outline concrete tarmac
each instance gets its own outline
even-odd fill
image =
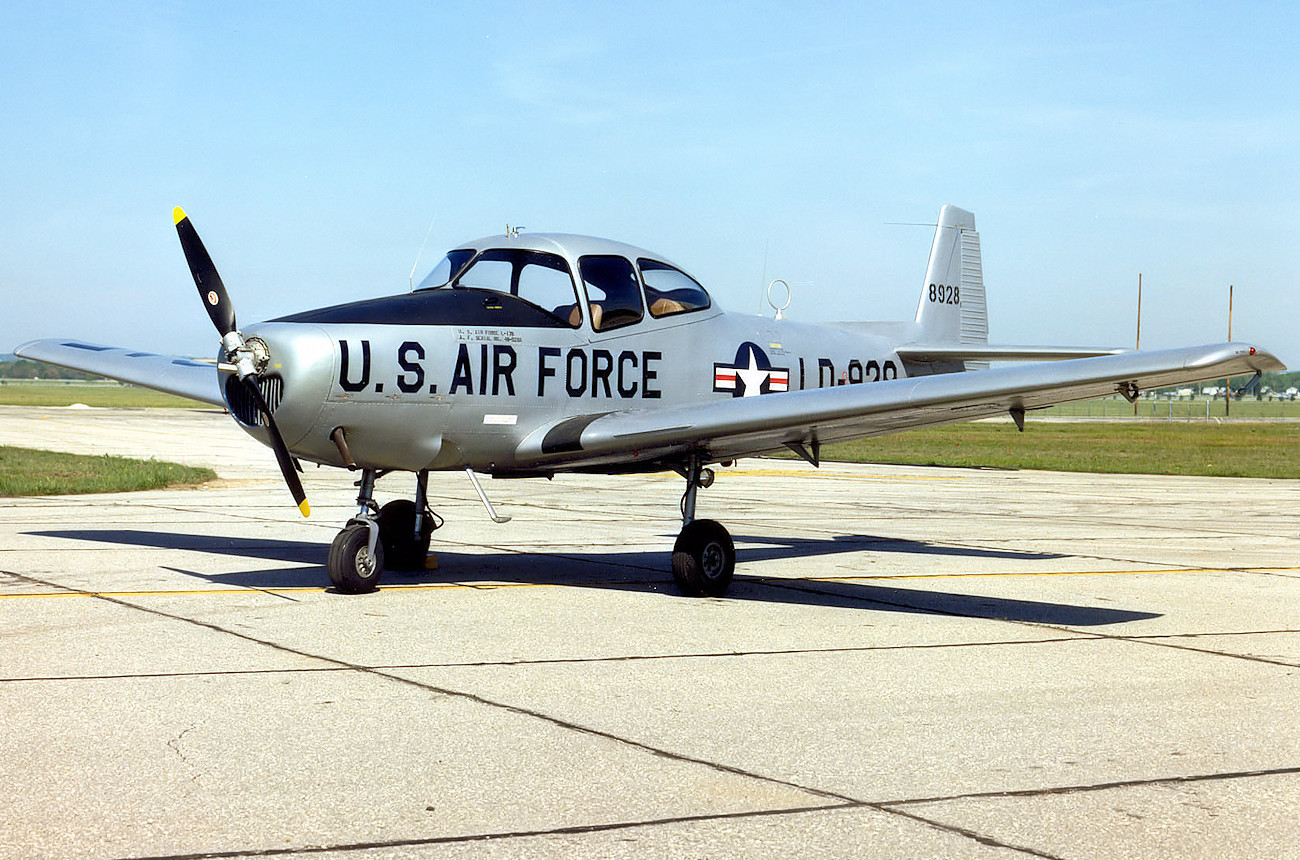
[[[430,501],[447,522],[433,537],[438,570],[387,576],[379,593],[349,597],[326,589],[325,552],[356,497],[346,472],[306,467],[312,518],[303,521],[280,482],[273,456],[216,411],[0,408],[0,443],[176,460],[215,467],[222,479],[202,488],[113,495],[0,500],[0,857],[383,857],[540,856],[677,857],[789,856],[1154,858],[1296,856],[1300,847],[1300,482],[806,464],[744,460],[700,495],[699,515],[726,523],[738,545],[737,579],[727,599],[682,599],[667,573],[683,482],[676,475],[483,482],[508,525],[490,523],[463,474],[434,475]],[[379,481],[379,501],[411,494],[413,480],[396,474]]]

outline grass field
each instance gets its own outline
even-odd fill
[[[164,488],[168,486],[196,484],[215,479],[217,474],[210,469],[190,467],[151,459],[146,461],[110,456],[95,456],[60,453],[0,445],[0,493],[1,497],[117,492]]]
[[[1300,478],[1300,423],[1036,422],[1030,416],[1024,433],[1017,432],[1012,422],[982,422],[950,425],[826,446],[822,451],[822,459],[897,464],[1011,468],[1067,471],[1284,478]]]
[[[214,408],[208,404],[139,387],[103,382],[40,382],[5,380],[0,382],[0,405],[43,406],[65,406],[80,404],[96,407],[148,408]]]

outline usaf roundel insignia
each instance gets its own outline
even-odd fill
[[[714,392],[730,392],[733,397],[746,397],[773,392],[787,392],[789,385],[789,368],[774,368],[764,351],[753,342],[743,342],[738,349],[733,364],[714,363]]]

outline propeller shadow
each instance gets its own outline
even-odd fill
[[[1123,623],[1159,617],[1156,613],[976,595],[857,582],[751,577],[739,575],[725,599],[881,611],[939,615],[1067,626],[1093,626]],[[668,552],[462,553],[442,546],[436,553],[439,566],[436,570],[385,572],[385,585],[404,585],[513,583],[601,588],[647,592],[676,591],[668,574],[670,566]],[[321,543],[276,539],[260,539],[133,530],[84,529],[29,532],[33,535],[125,546],[195,552],[283,564],[287,566],[209,573],[169,565],[167,569],[219,585],[267,590],[318,587],[328,578],[322,563],[327,547]],[[1062,555],[937,545],[925,542],[857,536],[838,536],[826,539],[739,537],[736,542],[761,545],[738,550],[738,564],[778,559],[868,551],[921,555],[1034,560],[1054,559]]]

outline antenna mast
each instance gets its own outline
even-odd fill
[[[423,241],[408,277],[409,286],[413,289],[413,277],[423,252],[429,240],[436,218],[436,212],[430,222]]]

